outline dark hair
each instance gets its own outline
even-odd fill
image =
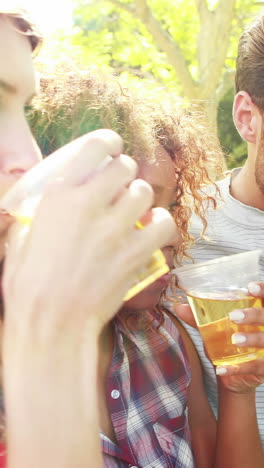
[[[249,93],[253,101],[260,110],[264,110],[264,83],[263,79],[264,73],[264,11],[255,20],[253,23],[248,26],[242,34],[239,41],[236,65],[236,78],[235,76],[236,91],[238,92],[243,90]]]

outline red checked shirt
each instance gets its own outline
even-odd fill
[[[115,348],[107,382],[107,393],[108,405],[116,437],[117,444],[113,443],[107,436],[101,433],[101,441],[105,468],[194,468],[194,461],[191,447],[187,413],[187,391],[190,380],[190,367],[186,351],[178,330],[167,315],[164,324],[157,330],[129,332],[119,319],[115,319]]]

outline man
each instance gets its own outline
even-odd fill
[[[264,127],[263,123],[264,101],[264,84],[263,80],[264,60],[264,12],[262,12],[255,22],[247,28],[241,36],[238,47],[236,81],[236,93],[233,109],[233,116],[236,127],[242,138],[247,142],[248,150],[248,156],[244,166],[233,171],[218,183],[221,195],[218,199],[218,209],[209,208],[207,215],[208,226],[203,239],[201,236],[202,226],[197,217],[192,218],[191,232],[197,240],[190,253],[197,263],[222,256],[260,248],[263,252],[260,262],[260,280],[264,282]],[[209,398],[214,409],[217,407],[217,393],[215,375],[212,365],[205,356],[200,335],[197,331],[188,327],[188,330],[192,337],[203,361]],[[264,383],[257,390],[256,402],[259,426],[263,445],[264,443]],[[247,319],[248,311],[234,311],[231,316],[233,320]],[[260,285],[251,284],[251,291],[254,295],[264,297]],[[243,341],[244,337],[240,335],[236,338],[244,347],[248,342]],[[263,337],[258,344],[264,347]],[[210,186],[209,190],[214,194],[216,190]],[[260,372],[261,361],[256,361]]]
[[[76,153],[76,161],[65,168],[63,181],[57,181],[43,198],[32,223],[29,235],[23,237],[23,231],[16,225],[9,239],[3,282],[4,298],[3,370],[7,424],[8,467],[60,467],[92,466],[98,467],[100,463],[97,411],[96,379],[98,338],[104,325],[118,309],[138,270],[146,264],[154,250],[171,241],[175,235],[175,224],[166,210],[158,209],[153,211],[152,220],[144,230],[136,232],[133,225],[152,207],[153,194],[149,185],[142,181],[134,181],[137,171],[137,164],[126,156],[118,157],[102,171],[95,170],[99,164],[107,155],[118,156],[122,153],[122,139],[112,131],[99,131],[83,137],[78,141],[78,152],[73,142],[72,151]],[[40,160],[40,153],[28,127],[24,113],[24,108],[36,92],[37,85],[32,60],[32,52],[40,41],[35,30],[24,15],[17,12],[0,10],[0,196],[4,194],[17,179]],[[3,261],[7,231],[14,219],[3,211],[0,215],[0,254]],[[89,155],[93,162],[93,171],[86,169]]]

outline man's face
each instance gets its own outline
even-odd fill
[[[31,48],[27,37],[16,31],[12,24],[0,18],[0,200],[3,195],[16,181],[24,172],[28,170],[41,159],[40,152],[32,136],[25,117],[25,108],[29,103],[37,90],[35,74],[33,65]],[[0,212],[0,257],[2,256],[4,239],[7,229],[11,221],[10,217]]]

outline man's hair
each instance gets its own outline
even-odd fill
[[[264,110],[264,83],[263,79],[264,73],[264,10],[258,17],[257,17],[253,23],[248,26],[242,34],[239,41],[236,65],[236,76],[235,80],[236,88],[236,93],[243,90],[249,93],[253,101],[260,110]]]
[[[42,36],[35,25],[31,21],[26,11],[21,9],[16,9],[0,8],[0,18],[11,23],[16,31],[26,36],[31,44],[32,52],[36,52],[39,48],[42,42]]]

